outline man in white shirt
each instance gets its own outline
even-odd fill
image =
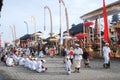
[[[106,68],[110,68],[110,57],[109,56],[110,52],[109,43],[105,43],[105,46],[103,48],[103,52],[104,62],[103,67]]]
[[[82,56],[83,52],[82,48],[79,47],[79,44],[76,44],[76,47],[74,51],[75,59],[74,57],[75,61],[74,59],[75,63],[75,71],[73,71],[79,73],[79,71],[81,64]]]

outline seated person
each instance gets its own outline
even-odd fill
[[[42,49],[39,53],[39,57],[42,57],[40,58],[44,57],[44,56]]]
[[[44,60],[39,60],[41,61],[37,61],[37,65],[36,70],[38,72],[43,72],[47,71],[47,67],[46,69],[43,65],[43,63],[47,62]]]
[[[6,61],[6,65],[9,66],[15,66],[15,62],[12,57],[8,57]]]

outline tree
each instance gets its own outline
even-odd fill
[[[70,34],[70,35],[74,36],[74,35],[79,33],[83,33],[83,23],[80,23],[76,25],[74,24],[72,24],[72,28],[69,30]]]
[[[112,23],[116,22],[114,23],[116,23],[120,18],[118,14],[114,14],[112,17]]]
[[[75,27],[77,25],[73,24],[72,23],[72,27]]]
[[[3,0],[0,0],[0,11],[1,11],[3,4]]]

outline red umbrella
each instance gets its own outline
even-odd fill
[[[90,27],[88,26],[95,24],[92,22],[85,22],[83,25],[86,27]]]
[[[5,42],[6,44],[10,44],[10,42]]]
[[[86,35],[85,33],[78,33],[80,34],[76,34],[75,37],[79,38],[77,39],[81,39],[87,36]]]

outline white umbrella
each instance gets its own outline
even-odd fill
[[[69,36],[64,36],[63,39],[71,39],[73,37]]]

